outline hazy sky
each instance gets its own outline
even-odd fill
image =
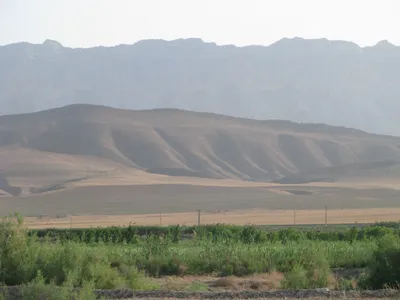
[[[379,40],[386,40],[400,46],[400,0],[394,0],[0,0],[0,45],[23,41],[41,43],[46,39],[54,39],[69,47],[88,47],[101,45],[131,44],[142,39],[160,38],[169,40],[179,38],[197,37],[220,44],[247,45],[251,44],[268,45],[284,37],[327,38],[353,41],[363,46],[376,44]]]

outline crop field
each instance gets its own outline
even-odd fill
[[[130,289],[138,291],[189,291],[193,292],[239,290],[268,291],[286,289],[293,290],[323,288],[327,287],[334,290],[377,289],[394,286],[400,279],[397,262],[400,256],[400,223],[379,223],[361,228],[299,229],[290,228],[267,231],[249,226],[218,225],[183,227],[179,226],[149,227],[118,227],[83,229],[59,229],[27,230],[19,217],[8,217],[0,225],[0,281],[7,286],[20,286],[30,293],[40,289],[56,290],[63,293],[72,292],[72,287],[82,287],[81,292],[89,293],[92,289]]]

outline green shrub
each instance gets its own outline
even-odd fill
[[[282,288],[287,289],[305,289],[309,287],[309,284],[307,276],[307,272],[303,266],[297,264],[293,266],[292,270],[286,272],[284,278],[281,283]]]
[[[71,299],[80,300],[93,300],[97,298],[93,292],[93,285],[89,283],[85,283],[82,289],[78,290],[73,288],[71,285],[67,284],[60,286],[56,285],[54,282],[46,283],[44,278],[40,272],[38,272],[37,277],[31,282],[27,284],[22,287],[21,300],[34,300],[38,299],[55,300],[67,300]]]
[[[360,282],[360,286],[364,288],[378,289],[387,288],[398,288],[400,281],[400,241],[399,237],[392,235],[386,235],[378,242],[378,249],[374,253],[374,258],[371,262],[368,274]]]
[[[303,252],[294,263],[292,267],[287,271],[285,272],[285,276],[283,282],[282,280],[282,285],[287,288],[294,289],[304,289],[326,287],[328,284],[328,280],[330,272],[330,267],[328,262],[325,257],[321,253],[315,252],[311,250]]]
[[[21,219],[12,216],[0,222],[0,281],[6,285],[19,285],[26,284],[25,289],[30,291],[34,296],[38,293],[51,293],[54,287],[58,287],[57,292],[62,298],[66,288],[81,287],[86,286],[88,282],[92,283],[94,288],[105,289],[112,289],[128,287],[136,289],[148,289],[154,287],[148,279],[133,266],[131,258],[125,260],[132,266],[127,270],[122,270],[119,263],[110,260],[115,258],[109,251],[109,246],[102,246],[98,244],[96,248],[70,241],[45,243],[38,241],[36,237],[28,236]],[[158,254],[163,252],[165,247],[163,243],[155,243],[153,247]],[[52,299],[63,299],[55,296],[48,296]],[[28,297],[28,291],[24,297]]]
[[[23,220],[16,215],[5,218],[0,223],[0,282],[1,282],[7,285],[17,285],[28,282],[34,279],[38,270],[37,267],[37,262],[39,258],[40,246],[33,238],[28,238],[26,229],[23,226]]]
[[[120,273],[123,278],[125,278],[125,286],[135,291],[155,290],[159,289],[159,285],[153,282],[149,279],[145,277],[144,273],[140,271],[134,266],[120,265],[118,268]]]

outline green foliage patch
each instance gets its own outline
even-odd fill
[[[361,228],[354,227],[337,231],[300,230],[291,228],[272,231],[266,231],[250,226],[238,226],[218,225],[198,227],[154,227],[101,228],[82,230],[41,231],[35,233],[24,228],[22,219],[15,216],[0,221],[0,282],[6,286],[18,285],[23,286],[34,295],[38,289],[46,293],[56,290],[62,295],[75,292],[77,287],[88,291],[94,288],[103,289],[127,288],[135,290],[153,290],[161,287],[151,278],[166,275],[196,275],[207,274],[221,276],[244,276],[252,274],[280,271],[284,274],[283,287],[296,289],[326,287],[333,268],[363,268],[367,270],[359,285],[364,288],[377,288],[397,286],[400,281],[400,247],[399,228],[392,224],[388,226],[380,225]],[[352,288],[352,282],[343,279],[338,285],[346,289]],[[205,290],[205,286],[196,285],[190,288]],[[90,293],[85,293],[82,299],[91,299]]]

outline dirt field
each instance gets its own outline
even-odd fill
[[[72,216],[55,218],[47,217],[28,217],[24,220],[28,226],[32,228],[80,228],[110,226],[123,226],[131,224],[142,225],[197,225],[197,212],[188,212],[186,213],[152,214],[136,215],[100,215]],[[245,211],[217,212],[213,213],[201,213],[201,224],[212,224],[221,223],[241,225],[251,224],[256,225],[278,225],[301,224],[325,224],[325,210],[298,210],[295,212],[292,210],[247,210]],[[379,208],[377,209],[340,209],[328,210],[328,219],[328,224],[371,223],[378,221],[400,221],[400,208]]]
[[[26,197],[5,197],[0,200],[0,211],[3,216],[13,212],[18,212],[25,216],[42,216],[93,215],[151,214],[183,213],[194,212],[199,209],[205,212],[247,210],[251,209],[274,210],[323,210],[326,204],[329,209],[357,209],[380,208],[399,208],[400,190],[385,188],[357,188],[309,186],[248,187],[227,187],[168,184],[160,184],[156,185],[79,187],[58,192],[48,193]]]

